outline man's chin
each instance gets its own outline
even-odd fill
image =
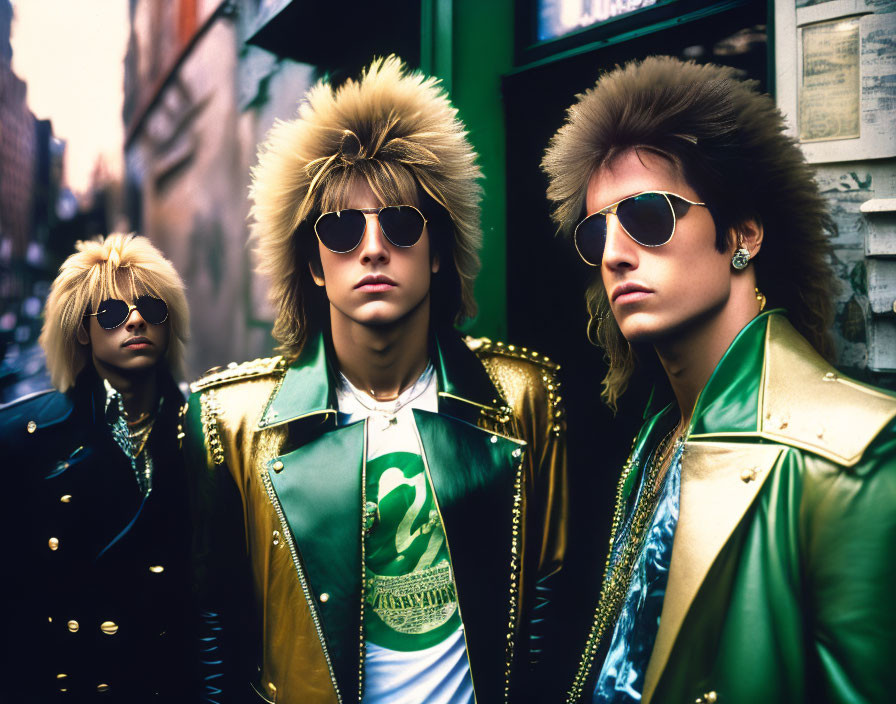
[[[660,321],[649,319],[645,316],[636,313],[625,317],[621,322],[617,319],[617,324],[623,336],[632,345],[646,344],[652,344],[667,335],[671,326],[663,325]]]
[[[106,360],[98,359],[99,365],[107,368],[125,376],[129,375],[133,375],[137,376],[145,374],[155,369],[160,361],[158,356],[155,353],[137,356],[124,359],[112,359]]]

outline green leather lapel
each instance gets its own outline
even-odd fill
[[[445,530],[467,642],[469,659],[477,700],[481,702],[502,701],[504,664],[508,642],[508,589],[515,593],[516,582],[511,582],[511,572],[518,572],[519,564],[510,562],[520,553],[518,522],[514,523],[514,513],[519,510],[521,499],[520,473],[525,453],[525,443],[487,432],[473,425],[439,414],[416,410],[414,414],[428,470]]]
[[[319,420],[331,414],[335,416],[336,404],[327,356],[326,342],[323,334],[318,333],[308,340],[302,353],[293,365],[286,371],[280,384],[272,394],[258,424],[258,428],[266,428],[301,419]]]
[[[454,329],[442,331],[437,337],[435,364],[438,376],[439,400],[439,412],[475,425],[479,418],[484,416],[504,422],[509,420],[510,412],[505,401],[491,380],[483,365],[466,345]]]
[[[690,438],[706,437],[714,435],[731,435],[754,434],[758,429],[761,381],[763,376],[764,354],[766,330],[770,320],[782,313],[780,308],[760,314],[746,325],[734,339],[713,372],[697,400],[688,434]]]
[[[298,549],[312,595],[310,606],[318,610],[337,681],[346,698],[353,699],[358,685],[358,672],[362,562],[361,545],[362,488],[364,480],[364,450],[366,442],[366,423],[358,422],[328,432],[292,451],[268,461],[266,469]]]

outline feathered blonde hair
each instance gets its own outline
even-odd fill
[[[553,219],[568,236],[584,214],[587,187],[593,172],[628,150],[647,150],[671,161],[708,206],[716,226],[716,248],[725,252],[732,234],[752,218],[763,225],[764,237],[761,251],[754,262],[758,286],[767,297],[769,305],[786,307],[792,324],[824,355],[830,357],[834,351],[829,328],[833,318],[833,296],[836,284],[830,262],[830,235],[836,230],[812,173],[794,139],[786,135],[784,118],[770,97],[756,91],[756,81],[740,81],[734,68],[685,62],[669,57],[649,57],[606,73],[568,109],[566,122],[553,137],[541,164],[549,178],[548,197],[554,204]],[[590,316],[588,338],[606,351],[609,368],[603,383],[602,397],[614,409],[637,364],[636,355],[613,318],[599,273],[586,290],[586,303]]]
[[[116,298],[131,302],[140,293],[148,293],[165,301],[169,311],[170,335],[166,357],[170,370],[177,376],[182,374],[185,342],[188,336],[189,316],[183,282],[173,266],[144,236],[116,233],[90,241],[76,242],[76,252],[65,259],[49,292],[39,344],[44,348],[53,386],[63,392],[73,385],[78,374],[90,360],[90,348],[77,342],[77,331],[86,314],[95,310],[100,302],[108,298]],[[129,286],[123,290],[121,273],[126,275]]]
[[[270,277],[270,297],[278,311],[273,332],[287,358],[299,355],[313,321],[309,310],[315,293],[307,265],[314,260],[317,244],[312,228],[315,216],[322,212],[343,208],[352,184],[362,179],[383,204],[417,203],[430,222],[429,232],[443,265],[433,281],[434,323],[456,323],[476,313],[473,284],[480,265],[478,250],[481,245],[479,168],[464,127],[438,80],[408,71],[397,56],[374,60],[357,81],[349,79],[336,90],[323,79],[309,91],[294,120],[276,123],[259,149],[258,162],[252,172],[251,211],[260,272]]]

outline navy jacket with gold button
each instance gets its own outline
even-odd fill
[[[225,661],[229,701],[275,701],[279,704],[329,704],[358,701],[363,690],[363,500],[366,423],[337,427],[334,382],[322,334],[309,340],[300,358],[291,365],[279,358],[252,362],[213,373],[194,384],[185,424],[185,449],[196,486],[198,587],[204,604],[222,612]],[[565,548],[565,430],[555,378],[557,366],[536,354],[480,340],[464,341],[453,330],[438,337],[433,360],[438,378],[438,413],[414,411],[427,471],[431,480],[449,546],[476,698],[482,704],[506,701],[511,675],[521,672],[529,654],[529,619],[538,580],[559,571]]]
[[[104,416],[106,394],[102,382],[91,368],[82,372],[68,394],[47,390],[0,408],[0,456],[4,465],[3,506],[3,539],[14,597],[9,599],[0,690],[13,701],[64,701],[177,702],[194,700],[192,611],[187,576],[189,522],[177,436],[182,395],[166,373],[164,401],[148,442],[154,463],[153,490],[144,498],[129,459],[116,444]]]

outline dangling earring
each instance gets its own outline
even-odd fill
[[[757,288],[759,287],[754,287],[755,295],[757,301],[759,305],[759,311],[761,312],[765,309],[766,305],[766,296]]]
[[[736,270],[742,270],[746,268],[750,260],[750,253],[743,244],[743,240],[741,236],[738,236],[738,247],[734,253],[731,261],[732,267]]]

